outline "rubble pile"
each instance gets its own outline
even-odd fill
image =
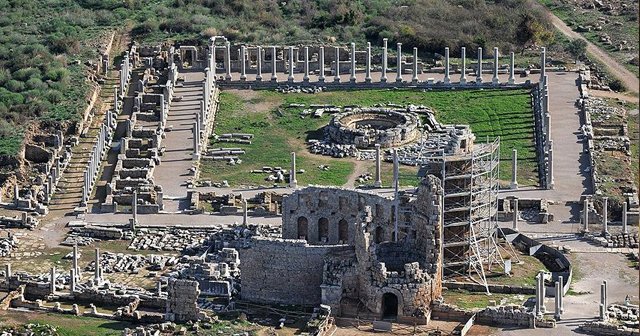
[[[585,237],[592,242],[604,247],[615,248],[621,248],[625,247],[634,248],[639,248],[638,237],[637,233],[632,234],[620,233],[619,234],[603,236],[586,235]]]
[[[166,267],[176,266],[181,259],[180,257],[155,255],[136,255],[117,253],[103,252],[101,255],[100,266],[103,273],[131,273],[136,274],[141,270],[147,268],[151,270],[162,270]],[[95,270],[95,261],[92,261],[84,270],[94,272]]]
[[[277,92],[286,94],[289,93],[306,93],[313,94],[322,92],[326,90],[326,87],[313,85],[314,86],[307,86],[309,87],[286,85],[280,85],[274,90]]]
[[[0,238],[0,257],[6,257],[11,256],[11,254],[14,248],[17,248],[18,244],[18,240],[15,236],[11,235],[10,237]]]
[[[321,140],[313,139],[308,141],[309,151],[314,154],[329,156],[336,158],[353,157],[357,157],[359,151],[354,144],[336,144],[331,141],[327,140]]]

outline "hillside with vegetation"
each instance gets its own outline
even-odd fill
[[[463,44],[472,50],[479,46],[520,51],[533,44],[552,44],[555,38],[542,14],[530,8],[529,0],[294,0],[288,1],[254,0],[0,0],[0,129],[0,155],[15,155],[19,150],[23,132],[29,123],[35,120],[45,120],[53,123],[77,120],[86,106],[91,81],[86,80],[96,58],[101,38],[109,31],[128,34],[135,40],[142,41],[188,40],[201,41],[212,35],[225,35],[235,42],[260,43],[336,43],[369,41],[378,46],[383,38],[389,38],[391,45],[401,41],[407,48],[418,47],[423,54],[441,52],[447,46],[452,47],[453,57]]]

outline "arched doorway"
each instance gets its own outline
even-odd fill
[[[395,320],[398,315],[398,298],[395,294],[391,293],[385,293],[382,297],[382,318],[386,320],[390,319]]]
[[[348,240],[348,223],[345,219],[341,219],[338,224],[339,241],[346,243]]]
[[[318,240],[321,242],[328,242],[329,232],[329,222],[327,218],[321,217],[318,221]]]
[[[375,230],[375,243],[382,243],[384,240],[384,230],[381,226],[377,226]]]
[[[298,238],[300,239],[304,239],[306,240],[308,236],[308,220],[306,217],[302,216],[298,218],[297,222],[297,226]]]

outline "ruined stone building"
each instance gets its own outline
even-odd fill
[[[431,302],[441,296],[441,226],[440,207],[441,193],[440,180],[429,175],[422,180],[415,193],[404,194],[396,200],[368,192],[330,187],[310,187],[298,190],[283,200],[283,238],[256,238],[249,248],[240,251],[242,279],[241,299],[257,302],[311,306],[322,304],[329,305],[335,314],[345,316],[366,316],[377,319],[386,318],[425,323],[429,320]]]

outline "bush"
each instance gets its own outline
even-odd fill
[[[623,92],[628,90],[622,81],[618,79],[615,79],[611,81],[610,80],[609,85],[610,89],[617,92]]]

